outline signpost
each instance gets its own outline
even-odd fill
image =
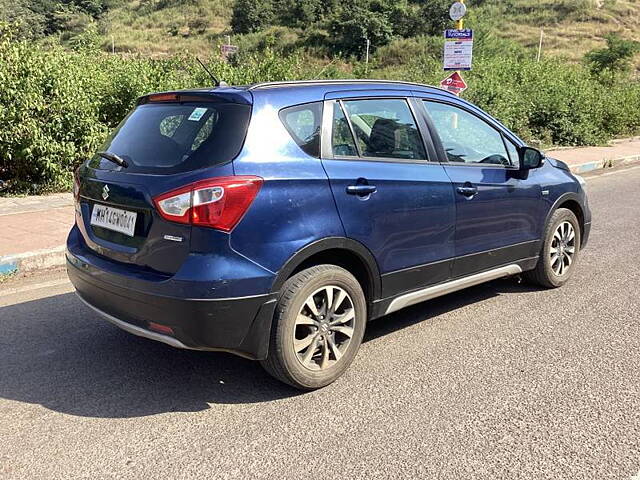
[[[458,95],[467,89],[467,84],[458,72],[454,72],[448,77],[441,81],[440,84],[441,88],[457,95]]]
[[[220,46],[221,53],[224,59],[228,60],[229,57],[237,53],[238,49],[238,46],[232,45],[231,44],[231,39],[229,35],[227,35],[227,43]]]
[[[473,34],[473,30],[469,29],[464,29],[464,22],[463,18],[467,12],[467,8],[463,0],[459,0],[452,4],[449,11],[450,19],[456,22],[456,29],[445,29],[445,37],[443,71],[454,71],[454,73],[442,81],[439,86],[459,96],[468,86],[464,81],[459,72],[463,70],[468,71],[472,70]]]

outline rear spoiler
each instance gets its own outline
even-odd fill
[[[251,93],[246,91],[229,89],[229,90],[219,92],[207,91],[187,91],[167,92],[153,93],[141,96],[137,100],[136,105],[142,105],[152,103],[172,103],[195,102],[230,103],[235,103],[249,105],[253,103]]]

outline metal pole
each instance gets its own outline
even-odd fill
[[[456,29],[461,30],[464,28],[464,20],[462,17],[461,19],[457,21],[456,28]],[[465,1],[463,0],[458,0],[461,2],[459,3],[465,4]]]
[[[464,29],[464,18],[460,18],[456,23],[456,30],[460,30]],[[457,112],[454,112],[452,126],[455,129],[459,128],[458,127],[458,117]],[[464,4],[466,0],[458,0],[463,4]],[[458,97],[461,93],[455,93]],[[460,72],[456,70],[456,73],[460,74]]]
[[[537,62],[539,62],[541,58],[542,45],[543,41],[543,29],[540,30],[539,46],[537,56]]]

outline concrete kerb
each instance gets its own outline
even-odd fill
[[[57,267],[61,266],[65,264],[65,246],[64,245],[53,248],[18,254],[12,255],[0,256],[0,277],[15,274],[20,274]]]
[[[572,173],[579,174],[586,173],[594,170],[611,168],[638,163],[640,163],[640,155],[619,157],[611,159],[604,159],[570,166]]]

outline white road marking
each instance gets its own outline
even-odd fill
[[[37,284],[14,288],[10,288],[0,292],[0,298],[11,296],[13,295],[25,293],[45,288],[50,288],[70,284],[70,280],[66,279],[61,279],[44,282]]]

